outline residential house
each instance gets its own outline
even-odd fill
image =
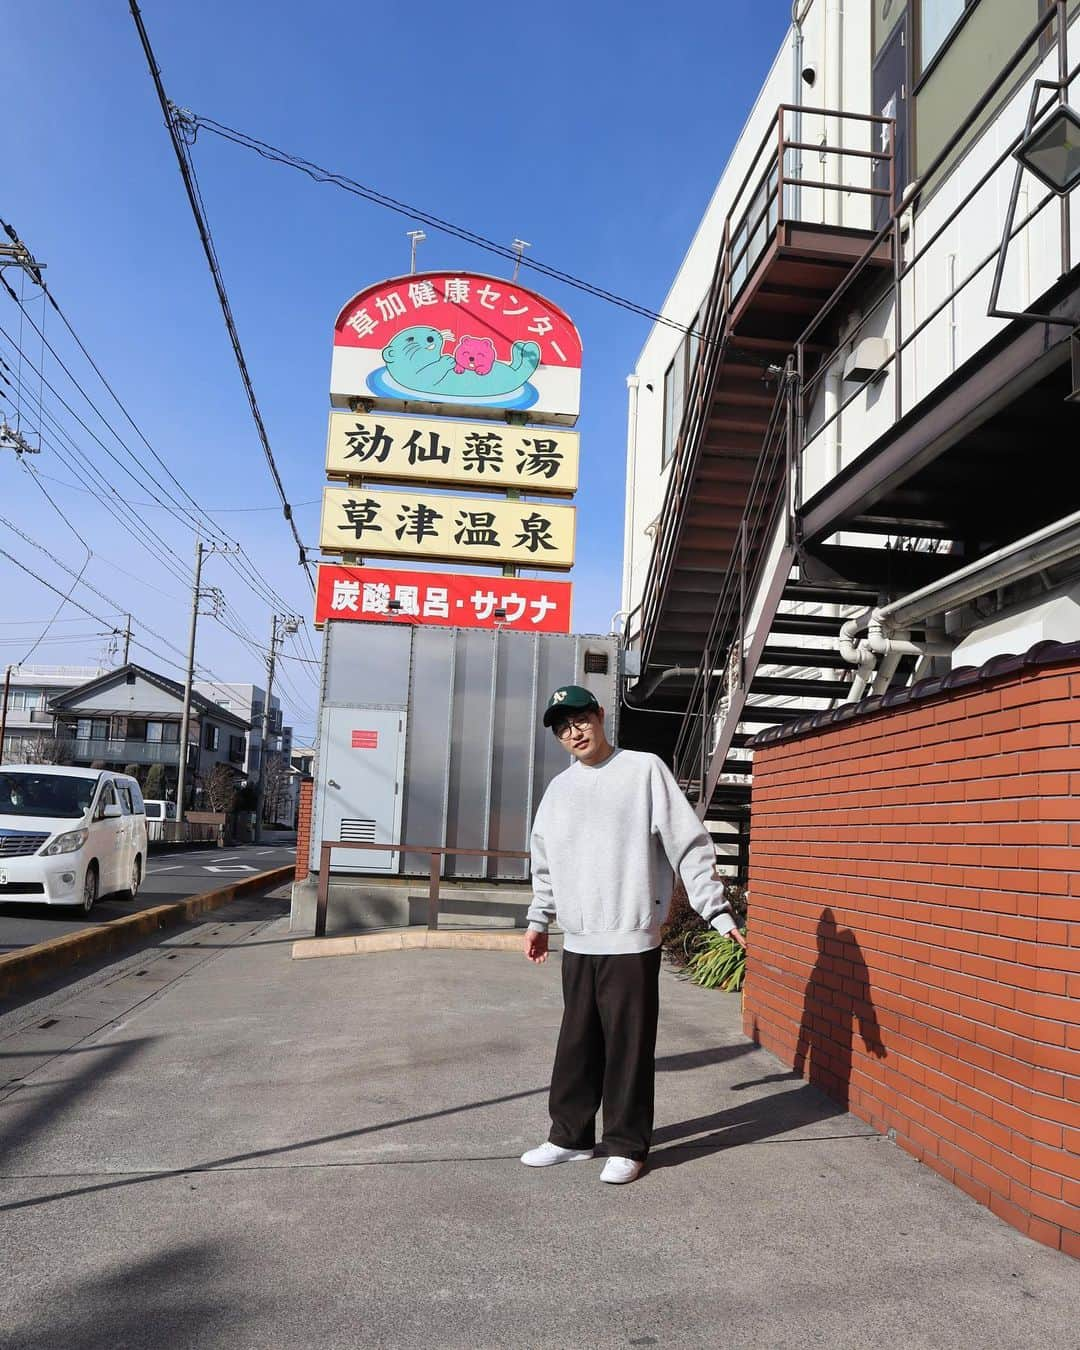
[[[49,703],[52,698],[101,674],[101,667],[29,665],[13,669],[10,673],[2,763],[37,762],[47,752],[47,746],[54,736],[54,716],[49,710]]]
[[[110,671],[51,698],[48,707],[56,719],[57,735],[67,745],[70,763],[122,770],[132,765],[143,778],[153,764],[165,769],[164,796],[175,797],[184,691],[182,684],[137,665],[129,664]],[[193,690],[191,699],[187,767],[192,793],[198,794],[217,764],[227,764],[241,778],[249,722]]]

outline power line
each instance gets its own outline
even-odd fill
[[[39,413],[46,418],[64,435],[71,447],[86,463],[113,495],[129,522],[128,531],[161,562],[157,540],[150,535],[140,520],[134,515],[126,498],[121,497],[114,486],[92,464],[88,457],[75,446],[70,436],[64,431],[57,419],[47,412],[39,399]],[[291,608],[287,602],[275,592],[261,577],[250,558],[242,550],[238,553],[223,553],[230,567],[254,594],[271,608]],[[139,482],[117,458],[50,383],[46,380],[45,385],[53,396],[111,458],[135,483]],[[201,520],[194,520],[185,509],[186,519],[182,518],[169,506],[160,501],[153,504],[165,510],[185,528],[190,528],[193,524],[196,530],[202,530]],[[103,423],[131,456],[130,450],[97,408],[91,403]],[[0,334],[13,346],[20,356],[24,355],[8,332],[0,324]],[[211,532],[211,537],[216,537],[218,541],[225,540],[234,543],[219,527],[213,526],[217,533]],[[177,573],[173,565],[173,574],[183,581],[188,579],[181,573]],[[161,487],[148,472],[144,470],[155,486]],[[28,366],[36,372],[37,368],[26,357]],[[39,441],[44,442],[40,426],[38,432]],[[77,385],[86,398],[85,392]],[[132,522],[135,526],[134,531],[131,527]]]
[[[175,477],[142,432],[90,354],[50,292],[48,298],[100,380],[156,460],[163,465],[172,480],[198,513],[198,518],[147,468],[88,394],[51,345],[45,342],[43,330],[39,329],[21,301],[0,276],[0,282],[20,307],[20,324],[24,315],[41,335],[43,343],[110,434],[147,479],[152,490],[157,489],[172,505],[160,500],[146,505],[164,509],[186,527],[194,526],[200,532],[206,530],[217,542],[236,543],[222,528],[208,516],[206,511]],[[292,608],[266,584],[250,560],[236,544],[240,556],[229,554],[230,566],[252,591],[271,607]],[[29,367],[37,373],[53,395],[137,485],[139,481],[116,457],[44,377],[42,369],[35,366],[6,331],[0,328],[8,342],[15,346],[21,363],[25,359]],[[12,226],[0,222],[17,246],[28,252]],[[40,281],[40,273],[35,267],[32,274]],[[183,519],[172,506],[183,512]]]
[[[259,507],[222,507],[216,506],[205,508],[208,512],[214,512],[218,514],[263,512],[280,510],[278,506],[273,504]],[[37,476],[79,492],[89,492],[91,489],[84,488],[47,474],[43,474],[38,469]],[[130,505],[152,509],[165,509],[159,501],[140,501],[128,498]],[[293,509],[320,504],[321,499],[312,499],[295,503]]]
[[[271,475],[280,500],[284,517],[288,523],[298,552],[298,560],[314,593],[315,584],[305,550],[293,519],[292,508],[285,493],[242,349],[191,159],[180,133],[173,107],[166,95],[161,76],[136,0],[129,0],[130,10],[138,31],[198,231],[207,260],[256,428]]]
[[[194,135],[199,129],[204,129],[230,142],[253,151],[263,158],[300,171],[316,182],[329,184],[400,215],[423,224],[608,303],[647,319],[656,324],[708,341],[713,340],[689,325],[677,322],[656,311],[574,275],[532,258],[525,258],[518,250],[391,197],[338,172],[330,170],[200,114],[170,104],[171,116]]]

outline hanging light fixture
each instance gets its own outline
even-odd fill
[[[1059,103],[1050,115],[1028,134],[1014,153],[1018,161],[1056,194],[1065,195],[1080,182],[1080,117],[1068,104]]]

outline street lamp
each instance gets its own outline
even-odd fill
[[[1043,183],[1058,195],[1065,196],[1080,180],[1080,116],[1068,104],[1060,103],[1039,126],[1028,134],[1014,153],[1017,160]]]

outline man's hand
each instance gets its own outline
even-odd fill
[[[529,929],[525,932],[524,953],[529,961],[536,964],[543,963],[547,959],[549,943],[548,933]]]
[[[727,933],[726,936],[741,947],[744,951],[748,949],[745,936],[737,927]]]

